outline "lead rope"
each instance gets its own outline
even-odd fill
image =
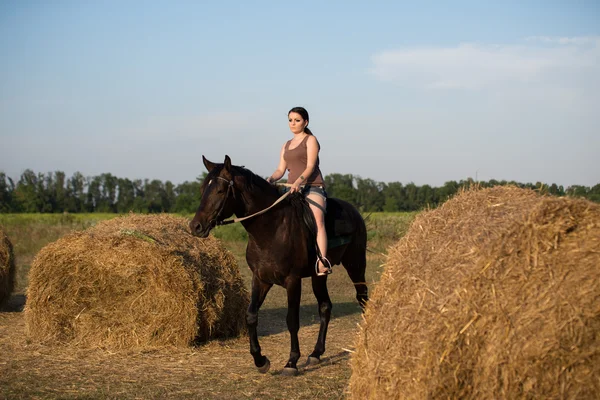
[[[228,224],[240,222],[265,213],[269,210],[275,206],[288,196],[291,192],[287,191],[275,201],[272,205],[267,208],[257,212],[251,215],[239,218],[235,218],[230,220],[224,221],[219,222],[217,221],[216,225],[228,225]],[[285,183],[280,184],[276,185],[281,186],[291,187],[293,185]]]
[[[217,222],[217,225],[228,225],[228,224],[240,222],[251,218],[265,213],[279,203],[291,193],[288,191],[278,198],[272,205],[267,208],[248,216],[239,218],[235,218],[230,220],[225,221]]]

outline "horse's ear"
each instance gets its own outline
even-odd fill
[[[224,164],[225,170],[230,171],[231,169],[231,160],[229,156],[227,154],[225,157]]]
[[[206,168],[209,172],[213,170],[211,169],[214,169],[216,165],[204,157],[204,155],[202,156],[203,162]]]

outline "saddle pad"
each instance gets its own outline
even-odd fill
[[[355,227],[350,215],[334,198],[328,198],[327,203],[327,211],[325,219],[326,230],[328,234],[328,237],[332,237],[350,235],[355,232],[356,227]]]
[[[328,237],[328,249],[330,249],[344,245],[350,243],[352,239],[352,236],[348,235],[344,236],[340,236]]]

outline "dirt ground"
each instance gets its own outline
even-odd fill
[[[82,349],[65,346],[47,346],[29,343],[25,335],[25,325],[22,309],[26,297],[22,294],[13,295],[9,303],[0,310],[0,399],[160,399],[166,398],[189,399],[343,399],[351,371],[349,361],[355,336],[362,316],[359,305],[354,301],[335,302],[327,340],[327,349],[320,365],[307,367],[304,364],[315,343],[319,329],[317,307],[310,291],[310,283],[305,280],[301,316],[300,342],[302,354],[298,376],[292,377],[281,376],[281,371],[289,355],[289,335],[285,321],[287,309],[283,307],[282,289],[276,287],[259,313],[259,340],[264,353],[271,361],[271,370],[265,374],[258,373],[253,365],[246,336],[222,341],[214,341],[200,347],[147,349],[142,351],[110,351],[103,349]],[[332,281],[350,281],[343,270],[331,276]],[[340,286],[352,289],[348,283],[339,284],[332,283],[334,287]]]
[[[148,349],[141,351],[111,351],[104,349],[83,349],[71,346],[48,346],[27,342],[23,312],[29,267],[35,254],[46,244],[73,230],[85,228],[89,223],[59,223],[51,219],[45,223],[39,215],[25,220],[19,215],[15,222],[3,221],[14,243],[17,262],[17,288],[10,301],[0,309],[0,399],[297,399],[344,399],[351,372],[349,363],[362,313],[355,299],[354,287],[343,267],[337,266],[328,278],[328,286],[333,306],[325,353],[319,366],[303,367],[315,344],[319,328],[316,302],[308,279],[304,280],[300,315],[301,325],[299,336],[302,355],[299,364],[299,375],[294,377],[281,376],[281,372],[289,356],[290,343],[286,323],[287,304],[285,290],[276,286],[271,289],[259,314],[259,338],[263,353],[271,360],[271,370],[265,374],[258,374],[250,354],[247,336],[223,341],[213,341],[198,347]],[[407,229],[413,214],[370,218],[370,248],[375,251],[368,253],[367,281],[372,292],[387,258],[381,253]],[[251,274],[245,262],[245,241],[227,241],[227,246],[237,259],[241,274],[250,289]]]

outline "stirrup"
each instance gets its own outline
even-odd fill
[[[321,259],[317,259],[315,265],[315,271],[317,276],[326,276],[332,273],[333,272],[332,267],[330,262],[326,257],[322,257]],[[321,260],[326,268],[326,272],[319,273],[319,261]]]

